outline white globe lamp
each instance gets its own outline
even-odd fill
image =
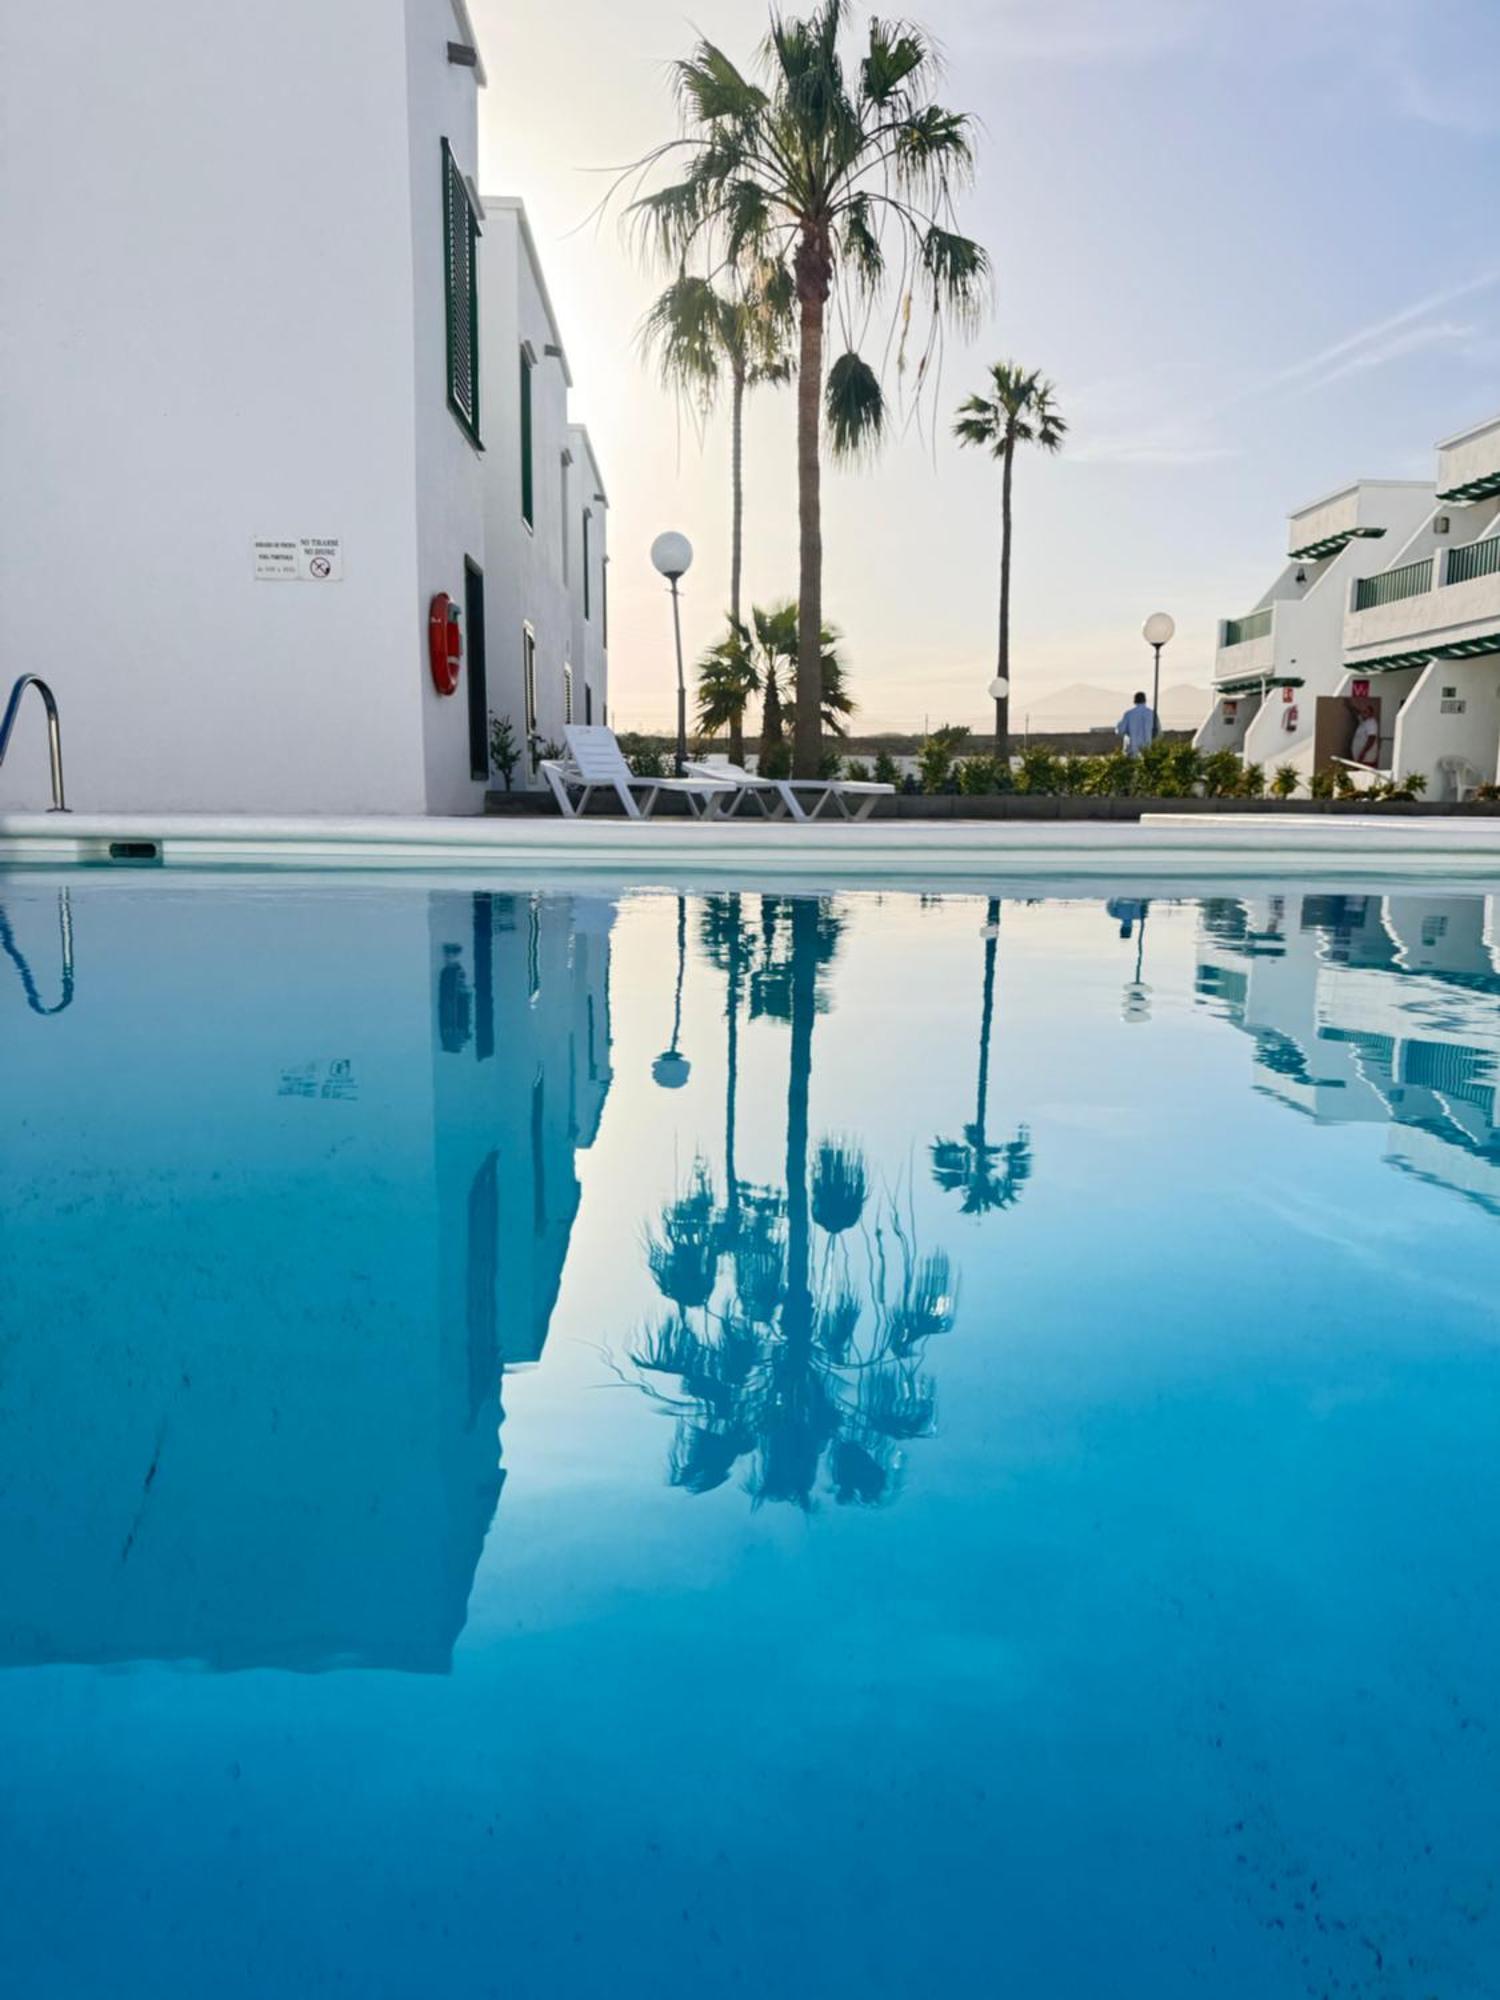
[[[1154,649],[1152,702],[1153,736],[1160,734],[1159,700],[1161,655],[1162,649],[1175,635],[1175,622],[1169,614],[1160,611],[1149,615],[1142,628],[1143,638]]]
[[[685,773],[687,749],[686,730],[686,693],[680,618],[679,583],[691,566],[694,554],[687,536],[675,531],[666,531],[656,537],[651,547],[650,556],[655,569],[668,580],[672,596],[677,678],[677,720],[676,775],[681,778]]]

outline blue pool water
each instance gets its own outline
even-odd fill
[[[1471,2000],[1500,1993],[1500,1111],[1500,898],[1287,890],[1180,900],[537,893],[289,880],[18,875],[0,882],[0,1983],[6,1995],[717,1996],[1300,1997]]]

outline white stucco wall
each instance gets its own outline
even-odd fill
[[[489,706],[494,714],[509,716],[524,753],[512,780],[518,789],[541,783],[524,749],[523,632],[529,623],[536,644],[536,748],[561,740],[564,718],[564,665],[573,663],[573,623],[568,592],[581,573],[576,543],[571,542],[564,580],[564,505],[575,514],[585,480],[580,465],[563,466],[563,453],[570,450],[567,361],[522,207],[514,198],[487,196],[481,296],[482,381],[488,384],[483,485],[487,570]],[[520,364],[523,342],[532,354],[533,521],[529,528],[522,516]],[[582,719],[581,691],[574,719]]]
[[[0,63],[0,231],[11,276],[0,326],[0,654],[8,669],[44,671],[62,703],[71,800],[80,809],[412,811],[459,802],[434,780],[443,757],[437,733],[424,746],[422,590],[446,564],[452,521],[418,539],[417,520],[451,471],[428,429],[446,417],[440,364],[431,394],[433,324],[442,335],[442,288],[413,267],[418,235],[441,257],[441,226],[412,212],[416,178],[438,195],[438,160],[416,172],[433,116],[462,116],[472,158],[474,74],[446,65],[455,20],[447,0],[268,0],[206,18],[190,0],[154,0],[150,8],[80,0],[62,9],[8,7]],[[256,582],[253,537],[339,536],[345,568],[341,582]],[[39,716],[30,717],[0,778],[0,802],[11,808],[48,802]],[[410,82],[422,128],[407,135]]]
[[[592,695],[592,719],[597,723],[607,720],[608,698],[606,626],[607,620],[608,502],[602,475],[587,429],[576,423],[570,429],[574,476],[568,533],[570,541],[569,590],[572,640],[571,651],[576,683],[575,704],[578,719],[586,718],[585,686]],[[587,591],[585,587],[583,516],[586,508],[589,514]]]
[[[1495,782],[1500,754],[1500,659],[1482,658],[1469,661],[1435,660],[1424,669],[1400,710],[1394,736],[1394,767],[1399,778],[1418,773],[1427,779],[1427,795],[1437,799],[1457,797],[1452,775],[1438,769],[1444,758],[1461,757],[1477,782]]]
[[[468,687],[470,635],[464,632],[465,662],[455,696],[439,696],[425,663],[425,608],[436,593],[445,592],[461,606],[465,600],[465,555],[485,572],[486,610],[490,585],[484,540],[482,456],[448,407],[442,142],[445,137],[471,186],[477,186],[476,86],[473,71],[447,62],[446,45],[456,32],[450,0],[406,0],[411,191],[411,295],[415,303],[415,436],[418,614],[410,647],[420,703],[426,809],[435,813],[480,812],[487,780],[471,776]],[[487,388],[483,367],[483,300],[481,295],[480,437],[484,442],[488,430]],[[482,272],[487,247],[483,234],[477,250]]]

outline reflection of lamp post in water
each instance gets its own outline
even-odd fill
[[[1119,920],[1121,939],[1129,940],[1133,933],[1137,945],[1134,976],[1123,988],[1121,1019],[1127,1025],[1143,1024],[1151,1018],[1151,989],[1143,980],[1143,959],[1149,901],[1114,899],[1107,906],[1109,914]]]
[[[677,966],[672,1037],[669,1049],[658,1056],[652,1064],[653,1079],[661,1088],[680,1089],[689,1079],[691,1063],[679,1050],[686,953],[686,900],[680,895],[677,899]]]

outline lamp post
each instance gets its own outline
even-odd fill
[[[687,757],[686,721],[686,695],[680,617],[679,582],[694,560],[691,544],[683,534],[669,531],[657,536],[651,547],[651,560],[658,572],[668,579],[672,597],[677,677],[677,721],[676,776],[684,776]]]
[[[995,705],[995,757],[1003,763],[1008,761],[1008,700],[1010,685],[1008,678],[997,675],[988,683],[988,692]]]
[[[1152,706],[1153,722],[1153,737],[1160,734],[1159,701],[1160,667],[1162,647],[1175,635],[1175,622],[1169,614],[1158,612],[1147,617],[1142,629],[1143,637],[1153,649],[1154,657]]]

